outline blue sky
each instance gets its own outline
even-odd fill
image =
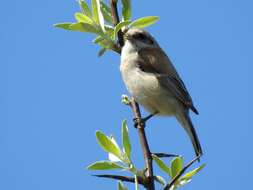
[[[54,23],[73,20],[73,14],[80,9],[74,0],[68,1],[17,1],[2,1],[0,19],[2,24],[0,32],[0,50],[1,54],[0,75],[0,189],[11,190],[51,190],[58,189],[65,190],[102,189],[116,189],[116,182],[98,179],[91,176],[94,172],[85,171],[85,166],[94,161],[106,159],[107,155],[98,146],[95,139],[95,130],[99,129],[108,134],[113,134],[120,140],[120,124],[125,117],[128,121],[134,152],[134,159],[138,166],[142,167],[142,156],[136,132],[133,128],[131,111],[119,101],[122,94],[127,93],[120,76],[118,55],[110,52],[100,59],[95,56],[99,48],[91,43],[92,37],[82,33],[76,33],[53,28]],[[205,154],[202,161],[208,165],[192,182],[183,188],[188,190],[199,189],[248,189],[252,186],[251,179],[253,155],[252,150],[252,139],[253,129],[250,125],[250,116],[252,105],[252,87],[250,88],[252,65],[253,24],[252,0],[243,1],[227,0],[156,1],[156,3],[136,0],[133,4],[134,18],[150,15],[160,16],[160,21],[149,29],[171,58],[186,84],[200,113],[199,117],[192,114],[192,118],[198,132]],[[188,138],[183,130],[173,118],[154,118],[148,124],[147,133],[152,151],[162,151],[184,155],[185,159],[189,160],[195,155]]]

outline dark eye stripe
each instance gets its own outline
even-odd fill
[[[146,35],[142,33],[138,33],[134,35],[133,34],[133,38],[135,38],[135,39],[143,42],[149,44],[153,44],[154,43],[152,39],[146,36]]]
[[[145,35],[141,33],[138,33],[134,35],[134,38],[137,39],[143,40],[147,39],[146,35]]]

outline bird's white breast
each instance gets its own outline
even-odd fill
[[[124,82],[128,90],[138,103],[142,104],[146,109],[152,113],[159,111],[161,115],[169,115],[173,114],[174,110],[174,102],[171,101],[169,97],[170,95],[166,92],[163,89],[160,85],[159,82],[154,74],[141,71],[137,65],[139,58],[137,51],[131,51],[127,44],[123,48],[122,52],[120,69],[122,76]]]

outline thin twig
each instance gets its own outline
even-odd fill
[[[141,119],[141,115],[138,103],[133,99],[132,98],[131,105],[132,111],[137,122],[137,128],[141,144],[145,161],[145,165],[147,169],[146,179],[144,180],[147,180],[147,184],[146,189],[149,190],[155,190],[154,179],[153,175],[153,171],[152,158],[148,143],[145,132],[145,123],[143,123]],[[110,2],[114,26],[116,26],[120,21],[117,6],[117,0],[111,0]],[[120,30],[117,35],[118,37],[118,42],[121,48],[124,46],[124,38],[122,30]]]
[[[153,154],[160,158],[164,158],[175,157],[179,157],[179,155],[174,154],[160,153],[151,153]]]
[[[111,10],[113,21],[114,26],[116,26],[120,21],[120,20],[117,7],[117,0],[111,0]],[[122,30],[119,30],[118,35],[118,41],[120,46],[123,47],[124,45],[124,39]]]
[[[141,119],[141,115],[140,111],[139,106],[135,100],[133,99],[132,98],[131,104],[132,110],[137,123],[136,129],[137,128],[140,140],[145,162],[145,165],[147,169],[147,182],[148,184],[147,189],[150,190],[155,190],[154,181],[153,171],[152,156],[149,147],[145,132],[145,123],[143,123]]]
[[[184,173],[189,167],[201,157],[201,155],[198,156],[189,162],[178,174],[174,177],[170,183],[165,186],[163,190],[169,190],[175,183]]]
[[[133,177],[124,176],[116,175],[108,175],[104,174],[106,175],[92,175],[96,177],[105,178],[119,180],[132,183],[135,183],[135,178]],[[147,185],[147,184],[142,177],[137,177],[138,183],[139,184],[143,185],[145,188]]]

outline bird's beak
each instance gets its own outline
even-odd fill
[[[130,41],[132,39],[131,36],[126,33],[125,35],[124,33],[124,42],[128,40]]]

